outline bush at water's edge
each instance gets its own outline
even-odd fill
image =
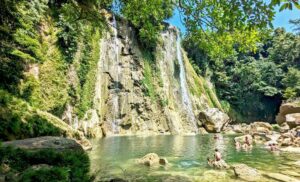
[[[63,152],[59,152],[52,149],[47,149],[32,151],[22,149],[18,149],[10,147],[4,147],[0,146],[0,161],[1,165],[0,170],[0,179],[6,179],[3,181],[21,181],[25,182],[34,181],[36,182],[41,181],[59,181],[63,182],[72,181],[77,181],[84,182],[91,181],[91,177],[89,175],[90,162],[88,156],[84,151],[64,150]]]

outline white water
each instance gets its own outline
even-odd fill
[[[113,23],[112,21],[114,36],[114,43],[115,57],[115,61],[114,65],[116,69],[116,73],[115,82],[116,83],[115,88],[115,93],[112,100],[113,100],[113,113],[112,130],[113,134],[118,134],[119,132],[119,121],[120,123],[119,114],[119,95],[118,97],[119,89],[119,75],[120,71],[119,58],[119,50],[117,33],[117,22],[114,14],[113,17]]]
[[[196,132],[197,134],[197,128],[195,116],[193,112],[191,101],[189,97],[187,86],[185,70],[184,64],[182,58],[181,48],[181,44],[180,35],[178,35],[177,42],[177,58],[179,63],[180,69],[180,84],[181,90],[182,100],[184,107],[184,108],[187,112],[188,119],[189,119],[193,127],[195,133]]]

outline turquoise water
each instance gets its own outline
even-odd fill
[[[215,140],[212,135],[198,135],[194,136],[160,136],[140,137],[136,136],[118,137],[110,137],[92,141],[94,147],[90,154],[92,172],[97,176],[97,180],[103,181],[117,177],[131,181],[222,181],[239,181],[234,177],[233,170],[214,170],[208,167],[206,163],[206,157],[212,157],[214,149],[217,148],[221,151],[224,160],[230,165],[236,163],[244,163],[261,171],[268,172],[284,173],[291,171],[300,175],[300,169],[293,165],[295,161],[300,160],[300,154],[282,153],[273,153],[264,148],[262,145],[255,145],[251,151],[237,151],[234,146],[233,136],[220,135],[219,139]],[[150,168],[136,163],[135,159],[140,158],[147,154],[152,152],[157,153],[159,156],[167,158],[169,165],[165,167],[162,166]],[[267,178],[262,181],[273,181]]]

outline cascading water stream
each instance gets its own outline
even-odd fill
[[[114,13],[113,15],[113,23],[112,21],[114,36],[114,46],[115,54],[114,65],[116,70],[115,85],[114,84],[115,92],[113,98],[113,115],[112,128],[113,134],[118,134],[119,132],[119,127],[118,129],[119,121],[119,95],[118,97],[119,89],[119,74],[120,70],[119,65],[119,52],[117,32],[117,23]]]
[[[182,100],[184,107],[187,112],[188,118],[193,126],[194,132],[198,133],[197,132],[197,128],[195,116],[193,112],[191,101],[189,97],[187,86],[185,71],[184,62],[183,64],[181,49],[181,44],[180,35],[178,35],[177,40],[177,58],[179,63],[180,71],[180,84],[181,90]]]

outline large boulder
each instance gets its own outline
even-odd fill
[[[276,122],[280,125],[286,122],[286,115],[296,113],[300,113],[300,106],[299,101],[294,101],[296,102],[291,102],[285,103],[280,106],[280,110],[277,116],[276,117]]]
[[[285,115],[286,123],[288,124],[290,128],[294,128],[298,126],[300,126],[300,113],[292,113],[294,114],[289,114]]]
[[[230,120],[228,115],[216,108],[209,108],[205,110],[200,112],[198,117],[200,122],[199,124],[205,127],[205,129],[209,132],[221,132],[221,131],[226,124],[228,124]]]
[[[1,145],[6,146],[12,146],[18,148],[26,149],[30,150],[45,149],[66,150],[69,149],[82,151],[85,149],[84,148],[80,143],[73,139],[61,137],[47,136],[43,136],[45,137],[28,138],[28,139],[9,141],[10,142],[5,142]]]
[[[137,161],[139,164],[143,164],[147,166],[156,166],[160,164],[160,165],[164,165],[168,164],[168,162],[166,158],[161,158],[155,153],[149,153],[147,154],[143,157],[137,160]]]
[[[257,181],[261,178],[261,174],[254,168],[252,168],[248,166],[245,164],[235,164],[234,166],[233,164],[233,168],[235,175],[239,178],[243,179],[241,180],[250,181]]]

